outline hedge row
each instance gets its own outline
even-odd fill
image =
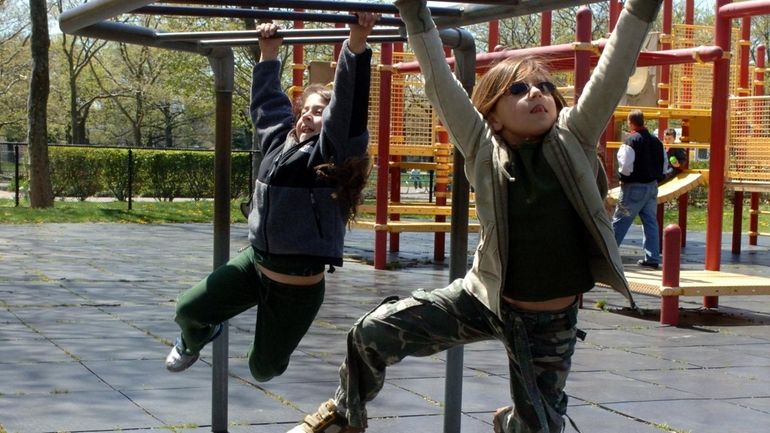
[[[214,197],[214,151],[166,151],[147,149],[132,149],[132,165],[131,190],[133,196],[152,197],[159,200],[170,201],[176,198],[191,198],[195,200]],[[94,196],[111,196],[121,201],[128,199],[129,185],[129,150],[80,147],[49,147],[51,183],[56,197],[76,197],[82,200]],[[231,186],[231,198],[247,196],[249,191],[250,153],[232,153]]]

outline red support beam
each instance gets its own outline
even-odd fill
[[[756,60],[754,80],[754,96],[764,95],[765,73],[766,45],[760,44],[756,49]],[[749,236],[749,245],[756,246],[758,241],[758,229],[759,193],[753,192],[750,199],[750,208],[752,211],[749,218],[749,229],[751,233]]]
[[[376,204],[375,219],[376,225],[382,227],[386,225],[388,220],[387,209],[389,200],[388,195],[388,164],[389,158],[391,103],[390,93],[392,77],[392,72],[389,67],[392,63],[393,51],[392,43],[383,43],[381,47],[381,58],[380,62],[382,66],[380,73],[380,103],[378,135],[378,145],[377,166],[378,164],[376,191]],[[386,263],[387,231],[375,229],[375,254],[374,265],[375,269],[385,269]]]

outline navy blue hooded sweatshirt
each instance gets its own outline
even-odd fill
[[[280,87],[280,62],[276,60],[260,62],[253,69],[250,112],[263,156],[256,181],[253,197],[254,208],[249,216],[249,241],[257,249],[268,254],[307,259],[309,255],[315,262],[342,266],[343,245],[347,221],[343,208],[335,198],[336,183],[317,177],[315,166],[330,162],[341,165],[347,158],[366,156],[369,138],[367,124],[369,95],[371,50],[367,48],[363,53],[357,55],[350,50],[346,41],[338,59],[331,101],[324,110],[322,127],[320,134],[299,143],[293,131],[295,119],[290,100]]]

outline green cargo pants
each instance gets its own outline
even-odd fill
[[[449,286],[428,292],[417,290],[411,297],[400,300],[387,300],[373,311],[359,319],[350,331],[347,340],[347,357],[340,369],[340,384],[334,396],[339,408],[345,408],[347,418],[352,426],[365,428],[367,420],[365,404],[375,398],[384,383],[386,366],[395,364],[407,356],[427,356],[457,345],[498,338],[505,345],[509,361],[510,389],[514,407],[502,424],[506,433],[553,433],[562,431],[567,407],[567,396],[563,391],[570,368],[576,340],[577,304],[561,312],[527,312],[506,308],[503,321],[462,288],[461,280],[457,280]]]
[[[250,370],[255,379],[264,382],[283,373],[288,367],[290,356],[310,327],[323,301],[325,288],[324,280],[312,286],[295,286],[283,284],[270,280],[259,272],[256,266],[258,259],[252,247],[248,248],[194,286],[181,294],[178,299],[175,319],[182,331],[182,338],[187,352],[191,354],[197,353],[206,345],[215,325],[231,318],[253,307],[258,305],[254,338],[248,353]]]

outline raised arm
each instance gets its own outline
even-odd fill
[[[567,121],[570,129],[585,146],[595,146],[600,136],[626,89],[628,81],[636,66],[637,59],[646,36],[656,18],[662,0],[628,0],[613,32],[576,106],[569,111]]]
[[[337,64],[332,98],[324,114],[321,136],[322,151],[326,159],[334,156],[339,163],[351,156],[362,156],[366,154],[369,140],[367,125],[368,118],[372,52],[367,46],[367,39],[380,15],[369,13],[357,13],[359,23],[350,25],[350,36],[344,44]]]
[[[465,90],[447,65],[442,43],[425,1],[421,0],[399,0],[394,3],[398,7],[402,19],[405,23],[410,46],[415,53],[424,77],[426,94],[448,132],[454,145],[466,157],[466,170],[471,169],[470,159],[474,157],[478,145],[483,137],[491,136],[493,132],[481,115],[472,104]],[[469,177],[473,183],[473,173],[468,172]]]
[[[259,24],[257,30],[260,34],[259,42],[261,51],[260,62],[254,66],[252,74],[250,113],[255,128],[259,146],[263,153],[267,153],[272,147],[283,144],[288,134],[292,129],[294,117],[291,101],[282,90],[280,80],[281,65],[278,59],[279,49],[282,43],[282,38],[274,38],[275,34],[278,28],[274,23]]]

